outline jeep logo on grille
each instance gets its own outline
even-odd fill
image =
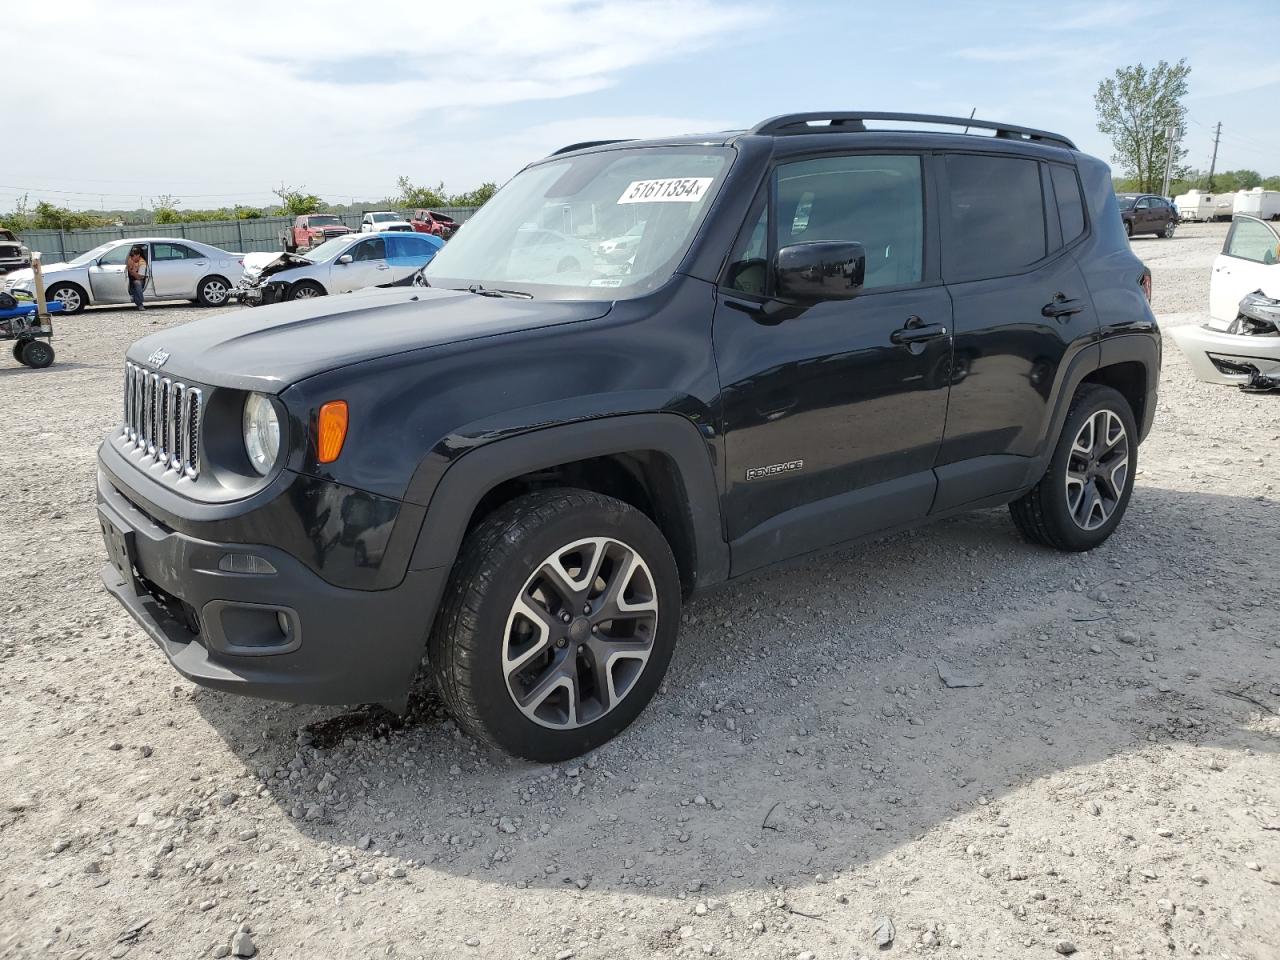
[[[746,480],[750,481],[770,477],[801,470],[804,466],[803,459],[766,466],[749,468],[746,471]]]
[[[147,363],[157,369],[164,365],[169,357],[169,353],[162,348],[158,348],[151,353],[147,358]]]

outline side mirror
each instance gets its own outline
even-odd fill
[[[343,254],[336,259],[335,263],[339,265],[345,265],[353,262],[353,257],[349,254]]]
[[[775,253],[774,268],[777,296],[781,299],[805,302],[852,298],[860,292],[865,280],[866,256],[864,245],[855,241],[820,241],[787,245]]]

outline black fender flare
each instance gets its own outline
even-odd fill
[[[655,413],[611,416],[546,427],[491,441],[464,453],[445,470],[432,493],[409,568],[417,570],[452,566],[476,506],[492,488],[521,475],[589,458],[637,452],[654,452],[668,457],[675,466],[693,546],[693,583],[698,589],[728,578],[729,553],[721,522],[719,493],[711,449],[694,423],[679,414]]]
[[[1150,331],[1128,333],[1106,338],[1100,344],[1099,369],[1125,362],[1136,362],[1142,365],[1146,374],[1143,390],[1145,399],[1143,412],[1139,424],[1139,443],[1145,440],[1153,424],[1158,395],[1159,378],[1161,370],[1163,343],[1153,323]]]

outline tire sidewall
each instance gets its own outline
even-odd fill
[[[30,340],[23,347],[21,362],[34,369],[41,369],[50,366],[54,360],[52,347],[40,340]]]
[[[1044,508],[1068,549],[1078,551],[1092,549],[1108,539],[1125,515],[1136,477],[1138,460],[1137,426],[1130,406],[1123,396],[1112,388],[1095,386],[1090,388],[1072,408],[1065,422],[1048,469]],[[1075,437],[1088,418],[1105,409],[1109,410],[1120,418],[1127,435],[1129,464],[1124,486],[1116,507],[1105,523],[1093,530],[1083,530],[1076,524],[1067,507],[1066,492],[1066,471]]]
[[[76,291],[79,297],[79,302],[77,307],[73,310],[63,311],[67,315],[75,315],[83,312],[87,304],[87,296],[84,290],[75,284],[69,283],[58,283],[49,288],[46,293],[46,302],[52,301],[56,299],[56,292],[62,289],[72,289]]]
[[[210,275],[201,279],[197,290],[197,302],[203,307],[219,307],[227,304],[231,288],[229,282],[223,277],[216,275]],[[206,285],[216,280],[221,283],[225,291],[221,300],[216,302],[207,299],[205,292]]]
[[[638,717],[659,687],[673,654],[679,626],[680,582],[669,546],[654,524],[641,513],[614,500],[615,506],[595,505],[559,515],[501,556],[476,620],[469,681],[476,703],[482,705],[481,721],[492,740],[511,753],[536,761],[555,762],[583,754],[614,737]],[[590,537],[611,537],[638,551],[650,569],[658,596],[658,618],[652,653],[635,685],[619,705],[592,724],[572,730],[557,730],[539,725],[524,715],[512,700],[502,670],[502,648],[508,616],[516,596],[539,565],[555,551],[575,541]]]

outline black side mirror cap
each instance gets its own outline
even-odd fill
[[[775,293],[780,299],[805,302],[853,298],[859,293],[865,281],[866,253],[862,243],[854,241],[819,241],[792,244],[779,249],[774,258]]]

